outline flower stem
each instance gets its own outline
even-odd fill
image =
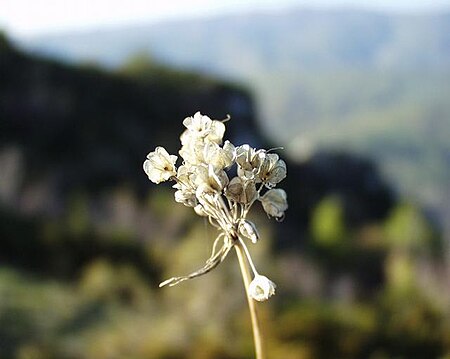
[[[250,312],[253,332],[254,342],[256,355],[256,359],[266,359],[263,346],[263,340],[259,323],[258,319],[257,312],[256,304],[254,299],[250,297],[248,290],[250,283],[252,279],[250,271],[244,250],[239,240],[237,240],[234,245],[240,266],[246,293],[246,295]]]

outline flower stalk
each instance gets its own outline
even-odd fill
[[[264,359],[266,358],[265,354],[263,337],[262,332],[260,326],[256,304],[255,300],[251,296],[249,290],[250,284],[252,279],[249,267],[246,258],[244,250],[239,240],[234,246],[237,256],[243,280],[249,309],[251,318],[252,327],[255,350],[256,359]]]

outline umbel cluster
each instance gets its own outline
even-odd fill
[[[143,168],[149,179],[156,184],[169,180],[174,182],[173,186],[176,190],[174,196],[176,201],[194,209],[195,213],[206,218],[219,232],[212,246],[212,254],[201,269],[185,276],[171,278],[161,283],[160,287],[167,285],[172,286],[186,280],[205,274],[222,262],[233,247],[238,243],[244,248],[245,254],[253,273],[253,279],[247,289],[250,296],[259,301],[266,300],[275,293],[275,284],[266,277],[258,273],[251,258],[246,242],[256,243],[259,239],[259,234],[254,224],[247,219],[247,215],[254,203],[259,202],[269,217],[282,220],[288,207],[286,191],[274,187],[287,176],[286,164],[273,150],[255,149],[247,144],[236,146],[229,141],[223,142],[225,123],[229,118],[222,121],[211,119],[197,111],[194,116],[184,119],[183,124],[187,129],[180,135],[181,147],[179,154],[182,159],[181,165],[176,167],[178,157],[170,154],[162,147],[158,147],[147,155]],[[232,174],[237,174],[231,178]]]

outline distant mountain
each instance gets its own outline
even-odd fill
[[[259,117],[263,128],[276,144],[283,144],[295,158],[302,158],[317,146],[337,148],[361,152],[376,159],[387,176],[392,179],[403,194],[417,198],[446,212],[450,178],[450,12],[419,14],[397,14],[345,9],[325,10],[290,9],[275,13],[252,13],[86,32],[38,37],[23,42],[22,46],[75,62],[92,62],[114,67],[120,66],[136,54],[144,54],[165,63],[238,79],[254,90]]]
[[[286,71],[312,69],[344,68],[420,70],[450,67],[450,13],[415,15],[385,14],[359,10],[319,10],[292,9],[274,13],[253,13],[138,26],[38,37],[25,42],[26,46],[76,61],[96,61],[113,66],[121,64],[130,56],[139,52],[147,52],[162,60],[179,65],[195,67],[204,70],[234,75],[268,71]]]

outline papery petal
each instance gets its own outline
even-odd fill
[[[224,166],[226,168],[231,166],[235,160],[236,152],[236,151],[235,147],[230,141],[226,140],[223,146],[223,155],[222,153]]]
[[[243,203],[246,204],[250,203],[257,199],[258,195],[259,195],[257,189],[256,191],[256,186],[254,181],[250,181],[244,184],[244,194]]]
[[[270,153],[265,156],[262,163],[261,164],[259,174],[260,177],[263,182],[267,180],[267,178],[274,167],[279,158],[280,157],[276,154]]]
[[[241,198],[244,190],[243,182],[239,177],[235,177],[230,180],[230,181],[225,191],[225,194],[227,198],[235,202],[241,202]]]
[[[272,188],[286,177],[287,173],[286,164],[283,160],[281,160],[277,154],[267,154],[262,164],[258,175],[261,180],[268,188]]]
[[[271,189],[264,194],[260,199],[260,200],[265,211],[268,215],[277,218],[283,218],[284,214],[288,207],[287,199],[287,195],[285,191],[281,189]]]
[[[220,121],[213,120],[212,122],[207,135],[207,140],[213,142],[220,144],[222,141],[225,131],[225,125]]]
[[[281,159],[277,161],[277,162],[269,175],[268,182],[274,185],[275,185],[282,181],[287,175],[287,170],[286,163],[282,160]]]
[[[254,149],[249,146],[248,144],[245,144],[240,146],[236,147],[236,158],[235,160],[238,165],[241,169],[250,171],[252,170],[251,159],[254,155]]]

